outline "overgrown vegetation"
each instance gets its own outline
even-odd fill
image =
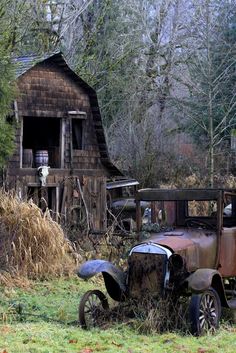
[[[70,243],[65,239],[63,231],[57,222],[52,220],[49,212],[43,213],[32,201],[24,202],[12,193],[6,193],[1,190],[0,193],[0,262],[1,272],[4,271],[13,275],[24,276],[27,278],[44,278],[51,275],[59,275],[67,272],[74,268],[75,263],[71,255],[73,251]]]
[[[110,299],[110,309],[104,317],[104,323],[101,330],[97,329],[87,332],[78,327],[78,306],[81,295],[89,289],[98,288],[105,292],[103,281],[99,276],[91,279],[88,283],[71,275],[71,270],[75,270],[76,264],[67,253],[72,250],[65,238],[61,229],[50,217],[48,213],[43,216],[41,211],[31,202],[23,202],[13,195],[2,192],[0,196],[1,248],[1,269],[9,272],[1,272],[0,305],[0,350],[10,353],[18,352],[74,352],[89,353],[98,351],[107,352],[156,352],[161,351],[192,352],[193,349],[205,348],[205,338],[196,339],[183,336],[188,330],[186,303],[178,303],[171,307],[164,299],[158,302],[149,298],[145,298],[139,303],[131,301],[123,304],[117,304]],[[114,238],[108,234],[101,240],[90,236],[76,245],[82,259],[106,258],[125,268],[127,254],[135,239]],[[231,336],[234,328],[227,323],[221,331],[211,338],[215,343],[209,352],[218,352],[219,347],[227,347],[226,352],[234,352],[228,349],[228,344],[232,344]],[[65,269],[70,276],[44,281],[42,278],[65,274]],[[36,279],[31,282],[30,278]]]
[[[0,38],[0,170],[4,167],[7,159],[12,153],[15,147],[14,142],[14,125],[7,121],[7,116],[12,114],[11,109],[16,92],[14,80],[14,67],[12,63],[11,64],[10,52],[3,47],[3,44]],[[1,22],[1,12],[0,14],[0,24]],[[0,25],[0,31],[1,29],[1,23]]]
[[[1,316],[0,331],[0,352],[6,351],[10,353],[47,353],[51,352],[64,353],[86,353],[97,352],[146,353],[158,352],[179,353],[187,352],[206,353],[215,353],[222,352],[235,353],[235,327],[223,322],[221,329],[214,335],[208,335],[198,338],[177,333],[165,332],[160,335],[151,329],[145,334],[141,324],[146,325],[141,315],[135,323],[134,319],[121,322],[111,320],[105,324],[102,330],[96,329],[89,331],[83,330],[76,325],[78,304],[81,296],[85,291],[96,287],[104,290],[99,279],[86,282],[74,277],[66,278],[62,278],[50,281],[30,282],[24,289],[10,286],[1,287],[0,302],[1,307],[0,312]]]

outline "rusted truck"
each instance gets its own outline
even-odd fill
[[[87,279],[98,273],[102,273],[108,295],[115,301],[127,301],[134,298],[138,301],[148,293],[158,302],[161,298],[170,298],[171,303],[178,302],[177,298],[186,298],[188,307],[188,315],[190,331],[195,335],[200,335],[209,330],[214,330],[218,327],[221,314],[221,307],[236,309],[236,194],[235,190],[203,189],[166,190],[162,189],[143,189],[136,193],[137,236],[140,240],[130,251],[127,262],[127,269],[124,271],[116,267],[110,262],[103,260],[93,260],[85,262],[78,271],[78,275],[82,278]],[[108,299],[99,289],[85,293],[81,300],[79,308],[79,321],[82,327],[87,328],[96,324],[102,310],[108,310]],[[140,203],[147,200],[151,206],[151,216],[154,232],[147,238],[142,241],[142,215]],[[160,210],[162,215],[160,220]]]

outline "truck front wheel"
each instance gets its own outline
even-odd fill
[[[190,330],[192,334],[198,336],[210,331],[210,332],[214,332],[219,326],[219,322],[221,313],[221,305],[219,296],[217,292],[213,288],[209,288],[209,289],[199,294],[193,294],[190,301],[189,310],[190,326]]]

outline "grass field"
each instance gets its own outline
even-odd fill
[[[106,328],[86,331],[77,326],[77,310],[80,297],[86,290],[96,288],[103,285],[92,281],[84,282],[75,277],[68,279],[61,278],[49,281],[35,282],[25,288],[1,287],[0,302],[1,321],[0,326],[0,353],[89,353],[93,352],[156,353],[181,353],[185,352],[206,353],[236,353],[236,327],[222,322],[221,329],[215,334],[197,338],[187,335],[169,332],[161,334],[154,333],[148,335],[142,334],[126,323],[109,323]]]

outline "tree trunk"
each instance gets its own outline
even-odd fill
[[[213,120],[212,101],[212,95],[211,88],[210,86],[209,95],[208,111],[209,117],[209,159],[209,184],[212,189],[214,186],[214,140],[213,142],[214,134]]]

